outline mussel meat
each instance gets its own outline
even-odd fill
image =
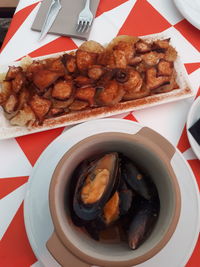
[[[116,191],[114,194],[105,205],[103,208],[103,217],[104,221],[107,226],[109,225],[118,219],[120,214],[119,205],[120,202],[119,193]]]
[[[76,215],[80,218],[87,221],[94,220],[97,216],[101,214],[103,208],[106,203],[115,191],[115,187],[117,186],[119,177],[118,176],[118,161],[119,161],[117,153],[109,153],[90,163],[86,168],[80,175],[78,179],[74,194],[73,201],[73,209]]]

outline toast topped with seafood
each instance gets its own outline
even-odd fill
[[[105,116],[114,113],[118,113],[133,109],[137,104],[141,105],[150,101],[151,103],[158,102],[168,92],[178,89],[180,87],[177,80],[177,71],[174,66],[177,57],[177,53],[175,49],[170,43],[170,39],[145,40],[137,37],[127,36],[119,36],[115,38],[105,47],[94,41],[85,41],[77,50],[54,57],[40,60],[33,60],[30,64],[22,66],[10,66],[1,85],[0,102],[5,114],[11,125],[24,126],[31,128],[46,126],[53,126],[69,122],[75,122],[86,120],[102,114]],[[188,87],[184,89],[191,91]]]

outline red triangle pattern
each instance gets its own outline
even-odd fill
[[[0,265],[3,267],[28,267],[37,261],[37,260],[31,249],[26,233],[25,228],[23,216],[23,204],[22,204],[17,212],[8,229],[4,235],[0,243]]]
[[[190,74],[200,68],[200,62],[196,62],[198,63],[186,63],[185,66],[188,73],[189,74]]]
[[[105,12],[106,12],[113,9],[122,4],[128,1],[129,0],[119,0],[111,1],[105,0],[101,0],[98,7],[96,14],[96,16],[98,16]]]
[[[199,30],[196,28],[186,20],[185,19],[174,25],[174,27],[192,44],[199,52],[200,50],[200,43],[199,38],[200,34],[200,30]]]
[[[136,118],[134,117],[132,113],[129,113],[128,115],[124,117],[124,119],[133,121],[137,122]]]
[[[177,148],[183,153],[190,148],[190,144],[187,136],[186,125],[184,128],[181,136],[178,143]]]
[[[197,159],[193,159],[195,160],[188,160],[189,165],[190,163],[190,167],[191,167],[196,178],[197,184],[198,182],[199,190],[200,188],[200,161]]]
[[[194,251],[190,259],[185,267],[197,267],[199,262],[199,258],[200,244],[200,236],[199,238]]]
[[[7,34],[4,40],[4,42],[2,46],[1,51],[2,53],[2,51],[7,44],[14,35],[16,32],[24,22],[29,15],[37,5],[40,2],[36,3],[35,3],[24,8],[16,13],[15,14],[12,21]]]
[[[4,198],[5,196],[9,194],[16,189],[28,181],[28,177],[16,177],[12,178],[4,178],[0,179],[0,199]]]
[[[57,53],[69,50],[72,50],[77,48],[76,44],[70,38],[66,37],[58,37],[57,39],[35,50],[28,55],[31,57],[37,57],[46,55],[50,54]]]
[[[32,165],[33,166],[37,160],[40,155],[47,146],[57,137],[61,134],[64,128],[62,127],[60,128],[59,128],[34,134],[16,138],[16,140],[28,159]]]
[[[163,31],[170,27],[171,27],[171,25],[156,9],[145,0],[137,0],[134,6],[126,20],[124,24],[120,30],[118,34],[120,35],[122,34],[139,36],[140,35],[145,35]]]

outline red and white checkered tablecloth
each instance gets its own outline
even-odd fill
[[[0,267],[41,267],[33,253],[30,246],[26,235],[23,216],[23,202],[25,194],[27,181],[32,168],[43,150],[58,136],[63,132],[64,128],[57,129],[4,141],[0,141],[0,219]],[[115,36],[119,34],[124,34],[140,36],[159,32],[163,31],[167,31],[176,41],[182,59],[188,72],[191,83],[196,95],[200,95],[200,31],[193,27],[190,23],[185,20],[175,7],[172,0],[117,0],[113,1],[107,0],[101,0],[91,33],[90,38],[104,44],[109,41]],[[35,0],[20,0],[9,30],[0,53],[0,64],[19,59],[26,55],[34,57],[76,48],[82,42],[77,40],[53,35],[48,35],[42,42],[38,42],[38,38],[39,34],[30,30],[30,28],[40,5],[41,1]],[[150,127],[162,134],[170,141],[179,148],[190,165],[196,177],[198,183],[200,183],[200,162],[193,153],[187,138],[185,126],[187,115],[194,98],[174,102],[143,110],[120,115],[118,117],[130,120],[138,121],[145,125]],[[196,267],[200,266],[200,239],[186,267]]]

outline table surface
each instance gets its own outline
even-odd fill
[[[0,252],[0,266],[5,267],[41,267],[42,265],[38,262],[31,249],[26,235],[23,216],[23,203],[28,179],[33,166],[44,149],[58,136],[63,132],[64,128],[60,128],[44,132],[8,140],[0,141],[0,157],[1,161],[0,176],[0,237],[1,241]],[[90,38],[101,43],[106,43],[118,34],[126,34],[140,36],[160,32],[165,30],[178,40],[180,53],[182,59],[188,72],[191,83],[196,96],[200,94],[200,90],[199,86],[200,82],[200,31],[193,27],[190,23],[185,20],[175,7],[172,0],[119,0],[111,1],[101,0],[91,33]],[[33,20],[38,10],[41,1],[35,0],[21,0],[18,6],[2,48],[0,55],[0,64],[19,59],[26,55],[34,57],[62,51],[75,49],[82,41],[54,35],[48,35],[43,41],[38,42],[39,34],[30,30]],[[117,117],[138,121],[162,134],[180,150],[190,165],[196,177],[198,183],[200,183],[200,163],[192,151],[186,135],[185,125],[188,112],[195,98],[191,98],[186,100],[166,104],[144,110],[123,114]],[[198,267],[200,260],[200,239],[186,267]]]

